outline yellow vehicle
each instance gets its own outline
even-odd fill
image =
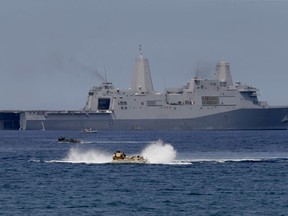
[[[147,159],[146,159],[142,156],[136,155],[138,156],[125,156],[127,155],[123,152],[121,151],[117,151],[113,154],[113,158],[112,163],[146,163],[148,162]]]

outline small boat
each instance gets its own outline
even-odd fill
[[[81,143],[81,141],[77,139],[71,138],[59,137],[58,140],[59,143]]]
[[[86,128],[80,131],[83,133],[96,133],[99,131],[95,130],[91,129],[93,128],[86,129]]]
[[[113,158],[112,163],[146,163],[148,162],[147,159],[146,159],[142,156],[136,155],[138,156],[125,156],[127,155],[123,152],[121,151],[117,151],[113,154]]]

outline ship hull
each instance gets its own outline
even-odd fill
[[[40,116],[33,118],[22,119],[21,128],[25,130],[80,130],[84,128],[92,128],[96,130],[175,130],[181,130],[185,131],[200,130],[286,130],[288,127],[288,107],[279,108],[247,109],[240,109],[232,111],[195,118],[175,119],[116,119],[112,113],[100,114],[102,113],[79,114],[75,115],[73,112],[59,115],[50,115],[47,117]]]
[[[20,126],[19,123],[20,116],[19,111],[0,111],[0,130],[18,130]]]

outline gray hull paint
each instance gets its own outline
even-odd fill
[[[185,131],[194,130],[263,130],[288,129],[288,107],[285,108],[276,108],[254,109],[241,109],[233,111],[196,118],[190,119],[157,119],[149,120],[145,119],[129,120],[121,120],[113,119],[111,114],[98,114],[71,116],[73,115],[51,116],[44,120],[26,120],[26,130],[80,130],[84,128],[91,128],[99,130],[187,130]]]

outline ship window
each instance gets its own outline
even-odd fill
[[[155,106],[156,105],[156,101],[147,101],[147,106]]]
[[[207,106],[211,105],[209,106],[214,105],[219,105],[219,97],[215,96],[202,96],[202,104],[203,106],[207,105],[205,106],[209,105]]]
[[[99,98],[98,101],[98,110],[108,110],[110,106],[110,98]]]
[[[223,87],[227,86],[226,85],[226,82],[220,82],[220,86]]]

